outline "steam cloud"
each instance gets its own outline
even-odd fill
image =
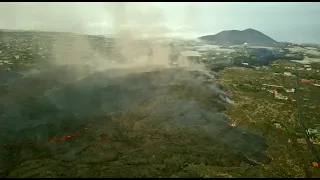
[[[5,107],[13,112],[5,112],[15,118],[15,122],[4,122],[10,131],[19,132],[26,127],[30,127],[30,122],[23,121],[23,112],[32,111],[29,120],[36,125],[32,126],[27,132],[36,133],[32,128],[37,127],[42,127],[46,128],[45,132],[47,136],[35,135],[37,139],[45,139],[50,136],[49,131],[58,131],[62,129],[57,125],[56,129],[47,127],[48,124],[62,124],[70,119],[74,112],[83,113],[86,118],[91,116],[95,113],[110,113],[111,109],[115,111],[125,111],[135,104],[155,98],[166,96],[169,91],[161,86],[180,86],[185,87],[179,93],[192,93],[205,97],[209,102],[212,94],[218,94],[223,91],[214,85],[209,90],[201,84],[204,79],[196,79],[192,74],[185,71],[179,72],[173,69],[165,68],[169,66],[171,49],[170,42],[160,43],[155,40],[168,36],[174,31],[164,24],[166,20],[162,13],[161,9],[157,8],[151,4],[145,5],[138,3],[118,3],[99,3],[101,15],[99,21],[90,15],[90,4],[82,3],[1,3],[0,10],[0,25],[17,29],[26,29],[53,31],[68,31],[76,34],[69,34],[61,33],[62,38],[54,42],[52,51],[53,57],[49,67],[40,69],[40,72],[30,73],[22,80],[11,87],[15,93],[21,96],[22,102],[28,102],[28,107],[15,102]],[[171,119],[173,123],[182,125],[196,123],[194,125],[212,123],[212,125],[205,128],[205,132],[214,138],[219,137],[219,133],[230,127],[226,124],[227,118],[214,108],[209,110],[194,102],[180,99],[172,95],[172,107],[168,108],[168,101],[157,103],[156,111],[149,110],[155,114],[153,119],[157,120],[156,116],[161,116],[162,120],[156,123],[161,123],[170,118],[163,118],[174,110],[178,118],[178,112],[185,113],[184,118]],[[88,21],[105,22],[106,30],[103,34],[107,36],[112,32],[113,38],[113,53],[123,56],[126,62],[117,61],[111,56],[104,56],[99,54],[90,43],[87,36],[82,35],[87,34],[90,28]],[[41,97],[29,98],[21,89],[33,88],[32,83],[43,80],[47,80],[46,87],[42,87],[38,90]],[[124,76],[130,73],[151,71],[162,68],[162,73],[149,77],[145,74],[139,74],[132,77],[128,76],[113,84],[112,77],[119,75]],[[65,77],[58,71],[52,73],[57,66],[80,67],[75,69],[71,68],[67,70],[73,72],[73,78]],[[185,69],[201,71],[208,76],[213,77],[202,63],[192,63]],[[234,145],[231,141],[238,141],[237,136],[242,132],[232,130],[232,137],[228,131],[231,140],[225,143],[232,147],[238,148],[238,144]],[[68,81],[67,85],[62,83],[61,87],[57,87],[53,79],[62,77],[63,81]],[[187,6],[188,10],[197,11],[190,6]],[[240,142],[240,145],[246,147],[246,142]],[[153,53],[151,60],[149,54],[151,49]],[[104,83],[109,87],[102,89]],[[99,75],[93,76],[98,72],[104,72]],[[11,97],[5,97],[1,100],[6,100]],[[37,41],[33,43],[43,43]],[[48,109],[53,110],[48,113]],[[202,118],[202,122],[197,120]],[[47,70],[51,72],[46,74]],[[192,20],[197,17],[193,16]]]
[[[166,25],[166,19],[161,9],[151,3],[127,3],[123,2],[111,3],[71,3],[56,2],[52,3],[1,3],[0,10],[1,14],[0,21],[0,27],[10,27],[14,29],[24,29],[65,32],[72,32],[78,34],[88,34],[91,29],[90,23],[100,25],[99,32],[105,35],[112,35],[115,39],[115,51],[121,54],[128,62],[121,65],[114,63],[110,57],[99,57],[95,56],[95,52],[85,36],[76,36],[72,39],[67,40],[72,43],[67,45],[65,43],[57,41],[52,52],[56,58],[52,63],[60,65],[72,64],[77,65],[89,64],[96,70],[101,70],[113,68],[129,68],[131,69],[139,67],[139,71],[144,70],[151,69],[155,67],[163,67],[168,66],[170,50],[168,43],[154,43],[154,38],[161,38],[170,36],[174,31]],[[185,18],[188,23],[194,22],[195,16],[190,20],[190,13],[186,13]],[[196,11],[195,7],[191,5],[186,5],[186,12],[191,12],[188,10]],[[152,48],[154,52],[151,63],[149,61],[148,53]],[[189,29],[185,28],[182,30],[186,31]],[[138,40],[140,44],[137,45]]]

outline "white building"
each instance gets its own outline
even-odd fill
[[[290,93],[294,93],[295,91],[295,89],[293,88],[289,89],[285,89],[285,92]]]
[[[288,100],[288,97],[278,93],[276,95],[275,93],[275,98],[278,99],[284,100]]]
[[[284,72],[284,76],[292,76],[292,73],[290,72]]]

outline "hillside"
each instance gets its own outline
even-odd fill
[[[262,46],[268,45],[272,45],[278,42],[266,35],[256,30],[252,29],[248,29],[241,31],[237,30],[233,30],[223,31],[214,35],[210,35],[199,37],[200,40],[206,41],[210,43],[210,44],[227,45],[240,45],[246,43],[250,44],[251,45],[264,45]]]

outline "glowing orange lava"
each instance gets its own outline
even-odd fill
[[[80,136],[82,132],[88,129],[88,128],[93,126],[94,120],[91,120],[89,124],[88,124],[83,128],[79,130],[75,133],[70,135],[66,135],[62,137],[56,137],[50,138],[48,142],[43,142],[41,143],[37,142],[33,143],[35,147],[36,146],[43,146],[48,144],[49,143],[59,142],[63,142],[68,140],[74,137]],[[11,144],[14,144],[12,143],[7,143],[3,145],[5,146],[3,147],[7,147]]]

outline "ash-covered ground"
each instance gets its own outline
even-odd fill
[[[264,138],[258,134],[254,134],[244,128],[230,126],[229,119],[223,112],[232,105],[226,98],[230,98],[224,88],[208,80],[214,80],[214,76],[200,71],[192,71],[182,68],[163,68],[146,72],[114,69],[90,72],[90,68],[71,66],[59,66],[38,72],[12,76],[12,80],[1,86],[1,140],[1,162],[2,176],[17,177],[198,177],[185,169],[191,164],[202,164],[226,167],[237,167],[246,164],[256,165],[269,163],[270,159],[266,154],[267,145]],[[77,79],[73,78],[78,71],[86,72],[86,76]]]

